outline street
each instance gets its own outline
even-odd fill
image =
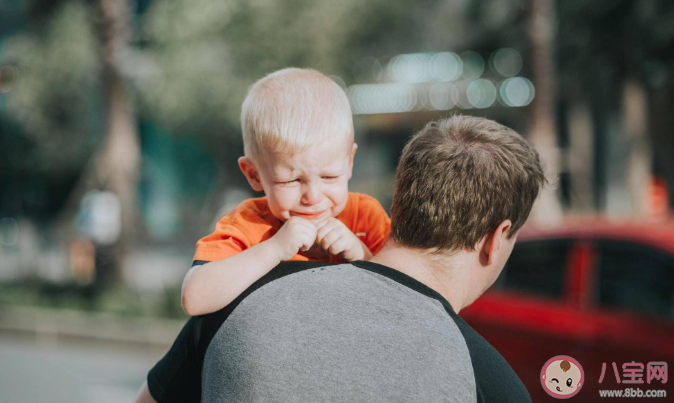
[[[164,348],[153,349],[96,343],[79,340],[36,340],[34,336],[28,336],[0,334],[0,396],[3,403],[21,403],[47,401],[54,403],[99,403],[132,402],[136,395],[148,371],[164,353]]]

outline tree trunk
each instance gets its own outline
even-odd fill
[[[591,109],[587,103],[583,101],[574,100],[569,110],[568,120],[569,124],[569,141],[568,164],[570,183],[570,207],[573,211],[588,214],[594,212],[595,208],[594,191],[595,181],[594,162],[595,149],[593,119]]]
[[[101,151],[94,162],[96,177],[104,189],[113,192],[119,199],[121,210],[121,233],[117,244],[109,251],[114,262],[108,270],[106,282],[117,282],[122,279],[121,272],[127,259],[133,237],[135,233],[138,213],[137,192],[141,157],[138,130],[120,71],[120,64],[127,48],[130,35],[128,0],[99,0],[97,28],[103,52],[102,82],[104,87],[106,128],[107,133]]]
[[[57,227],[61,229],[67,240],[81,235],[75,232],[75,218],[86,193],[93,190],[105,190],[114,193],[119,202],[120,208],[121,233],[114,244],[96,244],[96,272],[93,287],[95,291],[105,288],[120,282],[123,278],[123,271],[137,227],[137,219],[139,212],[137,197],[141,159],[140,144],[137,126],[127,94],[120,66],[128,45],[130,30],[129,22],[130,18],[128,0],[99,0],[95,3],[96,15],[95,28],[100,42],[102,66],[101,79],[103,87],[105,135],[102,144],[91,157],[78,182],[71,192],[57,222]]]
[[[532,53],[531,57],[533,78],[536,91],[535,98],[532,104],[532,118],[529,133],[529,138],[540,154],[541,160],[554,186],[550,186],[543,190],[532,211],[531,218],[536,221],[545,222],[555,221],[561,218],[562,212],[557,189],[556,178],[561,168],[561,155],[557,142],[557,133],[554,114],[555,71],[554,66],[554,47],[556,20],[554,0],[532,0],[529,31],[532,42]]]
[[[627,195],[630,199],[631,215],[645,215],[649,214],[646,197],[648,184],[652,177],[652,170],[653,166],[651,145],[648,137],[647,120],[647,93],[640,83],[630,80],[625,83],[622,94],[622,113],[629,149],[626,164],[626,185]]]

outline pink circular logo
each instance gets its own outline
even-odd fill
[[[584,380],[584,373],[582,367],[578,361],[569,356],[560,355],[552,358],[546,362],[541,371],[541,383],[545,391],[551,396],[558,399],[566,399],[576,395],[582,387]]]

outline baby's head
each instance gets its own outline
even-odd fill
[[[583,384],[583,373],[578,362],[572,358],[564,356],[557,356],[562,359],[550,360],[542,370],[541,379],[542,383],[546,390],[551,396],[558,397],[570,397],[578,393]]]
[[[245,156],[239,159],[239,166],[255,191],[265,191],[272,214],[284,222],[294,215],[317,222],[336,216],[344,209],[348,196],[348,181],[351,177],[354,156],[357,147],[354,141],[353,123],[350,105],[345,93],[333,80],[314,70],[289,68],[271,74],[256,82],[249,91],[242,107],[241,119]]]

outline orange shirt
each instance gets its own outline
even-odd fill
[[[218,221],[213,233],[199,240],[196,246],[196,252],[193,260],[212,261],[222,260],[270,238],[281,228],[282,222],[271,213],[268,206],[266,197],[245,200],[231,212]],[[349,192],[346,206],[337,218],[345,224],[370,250],[374,254],[378,252],[385,242],[390,231],[390,219],[378,201],[372,197],[362,194]],[[318,259],[304,255],[300,252],[290,260],[318,260]],[[340,256],[330,256],[329,262],[344,262]]]

